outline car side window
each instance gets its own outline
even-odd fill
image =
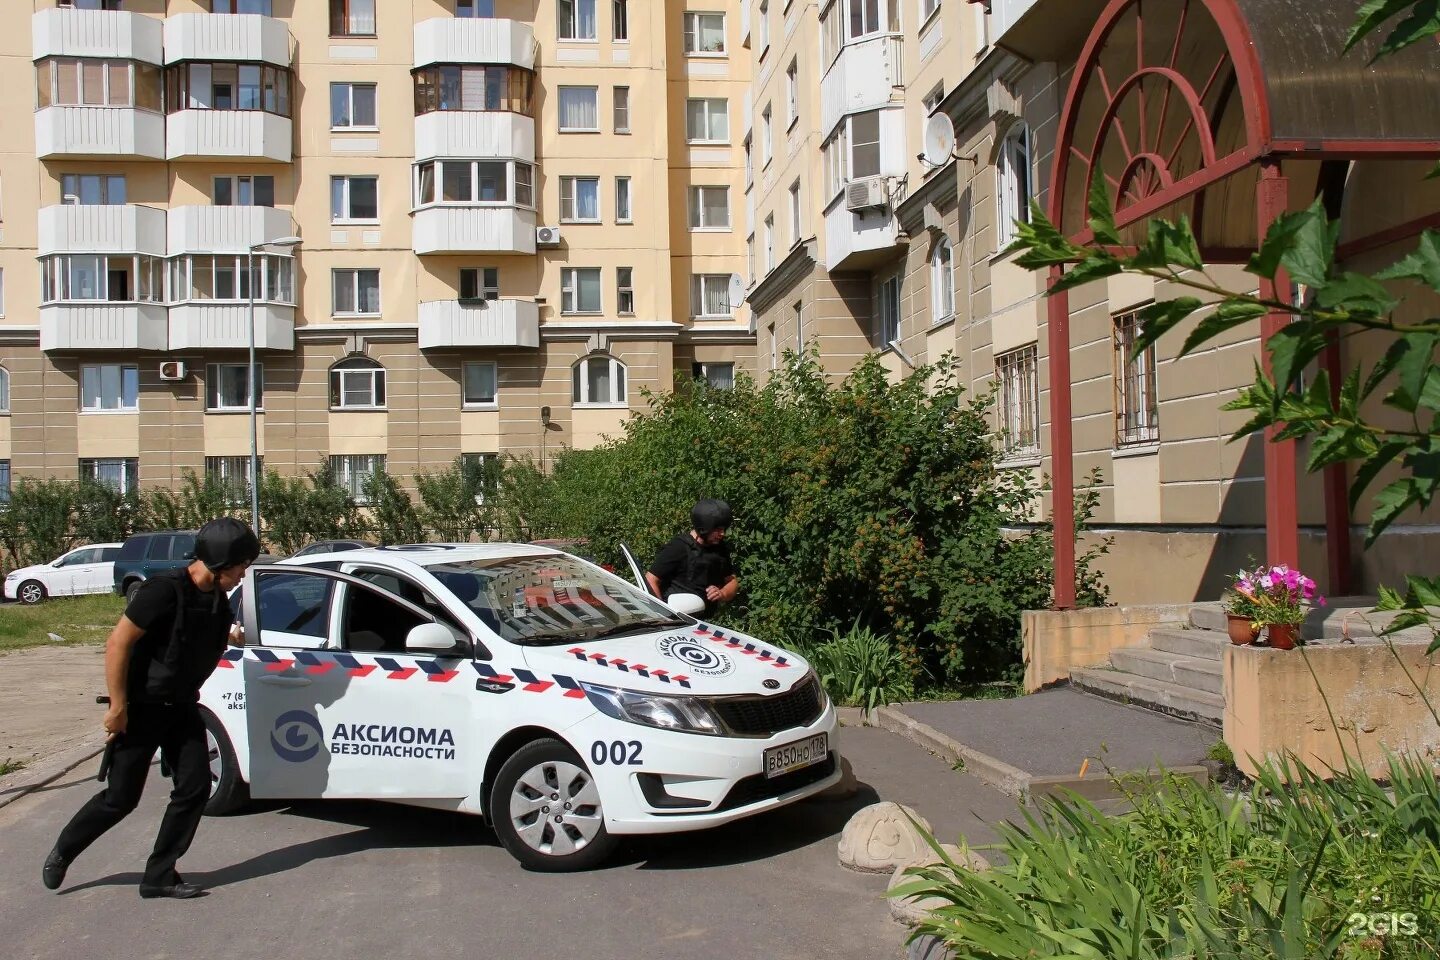
[[[352,652],[406,654],[406,637],[413,628],[429,621],[386,595],[389,590],[377,582],[378,590],[355,586],[347,586],[342,601],[341,622],[344,647]]]
[[[335,583],[327,577],[285,573],[267,573],[256,577],[256,608],[260,645],[267,646],[314,649],[328,646],[331,602]]]
[[[76,552],[68,559],[66,565],[73,565],[88,564],[98,562],[98,549],[94,548],[88,548]]]
[[[96,562],[114,562],[117,558],[120,551],[119,547],[100,548],[100,556]]]
[[[438,599],[415,583],[392,572],[375,568],[357,567],[350,571],[353,576],[366,581],[391,594],[399,597],[431,613],[436,619],[464,632],[468,632],[444,606]]]
[[[174,538],[165,534],[164,536],[156,536],[151,539],[146,554],[146,559],[157,560],[168,559],[170,554],[170,545]]]
[[[169,560],[182,560],[194,551],[195,536],[187,534],[172,537],[169,556]]]

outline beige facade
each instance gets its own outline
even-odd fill
[[[596,445],[646,405],[641,390],[667,391],[697,363],[718,379],[755,362],[748,309],[730,303],[728,278],[744,268],[741,123],[752,70],[736,3],[696,1],[660,4],[598,0],[565,5],[517,0],[388,3],[256,0],[238,5],[197,0],[128,0],[70,4],[39,0],[0,12],[0,79],[13,93],[0,128],[0,360],[9,381],[0,456],[14,476],[74,478],[79,470],[145,486],[177,484],[184,470],[234,470],[249,452],[246,340],[253,322],[263,375],[259,446],[266,467],[288,474],[316,469],[329,457],[375,458],[404,482],[466,454],[505,453],[547,459],[564,447]],[[294,235],[300,246],[260,252],[252,321],[243,264],[250,245]],[[703,101],[706,124],[686,122]]]

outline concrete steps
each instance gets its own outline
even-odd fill
[[[1183,719],[1199,721],[1219,726],[1223,720],[1224,702],[1221,695],[1200,690],[1187,685],[1104,667],[1075,669],[1071,674],[1071,684],[1085,691],[1119,701],[1142,706]]]
[[[1111,665],[1115,670],[1189,687],[1208,693],[1219,695],[1223,693],[1223,678],[1221,661],[1217,659],[1187,657],[1164,651],[1142,648],[1127,648],[1114,651],[1111,658]]]
[[[1149,636],[1152,649],[1184,657],[1209,660],[1219,663],[1222,659],[1224,649],[1229,643],[1228,635],[1211,630],[1199,629],[1157,628],[1151,630]]]

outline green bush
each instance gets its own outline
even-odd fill
[[[804,652],[832,699],[840,706],[859,707],[871,711],[885,705],[909,699],[914,693],[913,672],[902,654],[884,637],[857,623],[851,630]]]

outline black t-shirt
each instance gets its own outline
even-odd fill
[[[690,533],[682,533],[674,538],[661,549],[648,571],[660,581],[662,597],[677,593],[691,593],[704,597],[708,586],[723,587],[729,580],[733,572],[729,544],[723,541],[719,545],[707,546],[698,543]]]
[[[232,619],[231,608],[225,594],[198,590],[185,570],[154,577],[144,582],[125,610],[125,616],[145,632],[132,651],[127,680],[127,697],[133,702],[159,702],[192,703],[199,700],[199,689],[214,670],[225,648]],[[177,582],[184,600],[184,612],[181,636],[175,636],[174,628],[177,605]]]

